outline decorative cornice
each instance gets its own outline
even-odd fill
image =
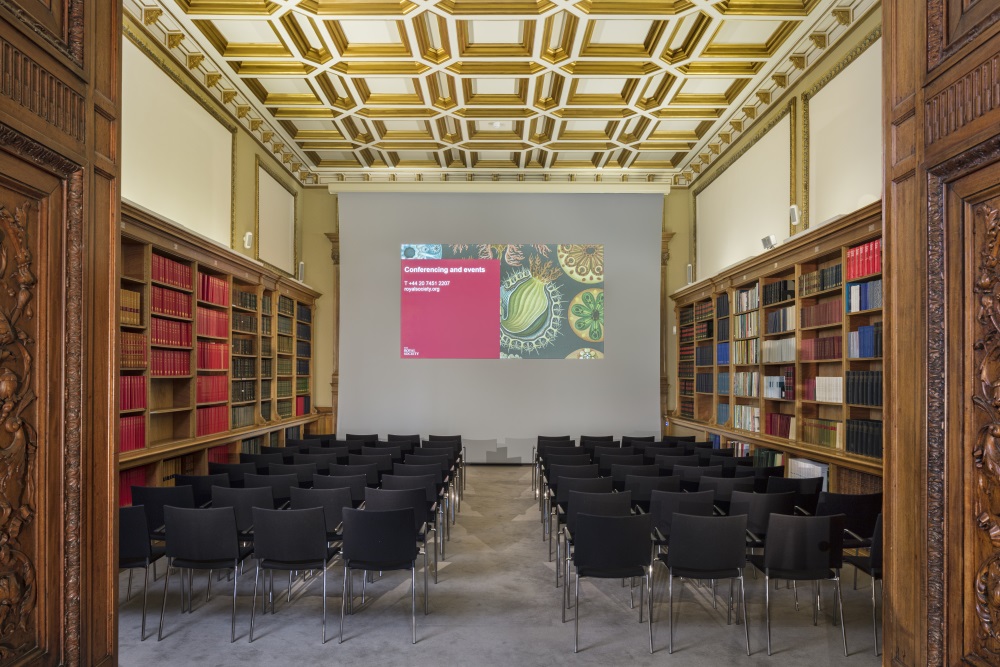
[[[32,140],[0,122],[0,146],[11,152],[16,154],[64,178],[81,169],[81,166],[74,163],[60,154]]]

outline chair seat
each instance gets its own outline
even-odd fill
[[[395,562],[391,562],[352,560],[348,559],[345,563],[346,567],[352,569],[375,570],[381,571],[404,570],[409,570],[415,567],[415,561]]]
[[[717,570],[689,569],[674,567],[671,574],[676,577],[695,579],[726,579],[739,577],[742,572],[738,569],[730,568]],[[666,566],[667,559],[667,555],[661,555],[656,558]]]
[[[637,577],[643,577],[646,573],[644,568],[640,566],[632,566],[634,567],[611,568],[607,569],[603,568],[588,568],[590,567],[577,568],[578,575],[582,577],[603,578],[610,578],[615,579]]]
[[[882,579],[882,568],[880,567],[870,568],[870,557],[866,555],[859,556],[845,555],[843,560],[867,573],[874,579]]]
[[[271,559],[264,559],[260,560],[260,567],[263,569],[288,570],[301,570],[324,569],[329,560],[339,553],[339,547],[328,547],[325,560],[287,561],[282,561]]]
[[[199,569],[203,570],[210,569],[228,569],[234,567],[234,560],[232,559],[203,561],[178,558],[173,558],[170,563],[173,567],[192,569]],[[253,552],[252,546],[240,546],[238,560],[241,561],[250,556]]]
[[[772,568],[769,570],[764,569],[764,555],[754,555],[748,556],[748,561],[755,567],[761,571],[766,573],[769,577],[788,580],[813,580],[832,579],[836,577],[836,573],[833,569],[827,568],[822,568],[814,570],[785,570]]]

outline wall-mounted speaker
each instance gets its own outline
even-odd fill
[[[774,234],[763,237],[761,240],[762,245],[765,250],[769,250],[775,247],[777,243],[776,238]]]
[[[694,283],[693,265],[689,263],[686,267],[686,280],[688,284]]]
[[[792,226],[797,226],[800,221],[800,214],[798,206],[793,204],[789,208],[789,221]]]
[[[304,281],[305,273],[305,261],[300,261],[298,265],[296,277],[300,282]]]
[[[243,240],[243,245],[245,249],[251,249],[253,246],[253,232],[249,231],[244,234]]]

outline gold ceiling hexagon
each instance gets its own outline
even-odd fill
[[[167,47],[240,115],[262,142],[275,146],[306,182],[375,178],[380,173],[412,172],[421,181],[426,172],[523,180],[530,173],[608,174],[680,182],[683,173],[700,172],[705,157],[746,129],[802,70],[797,66],[806,53],[831,46],[846,29],[842,16],[862,16],[877,0],[311,0],[125,0],[126,10],[153,35],[173,35]]]

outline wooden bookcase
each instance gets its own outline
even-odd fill
[[[878,202],[674,293],[678,325],[678,403],[670,422],[769,458],[795,457],[830,465],[831,488],[847,491],[881,490],[883,405],[881,341],[882,337],[881,206]]]
[[[119,385],[120,427],[118,455],[120,504],[129,504],[131,485],[171,485],[175,474],[207,474],[208,461],[235,462],[240,452],[256,452],[261,445],[279,446],[315,424],[320,417],[312,407],[312,315],[317,292],[268,267],[204,239],[127,203],[123,203],[121,237],[120,378]]]

